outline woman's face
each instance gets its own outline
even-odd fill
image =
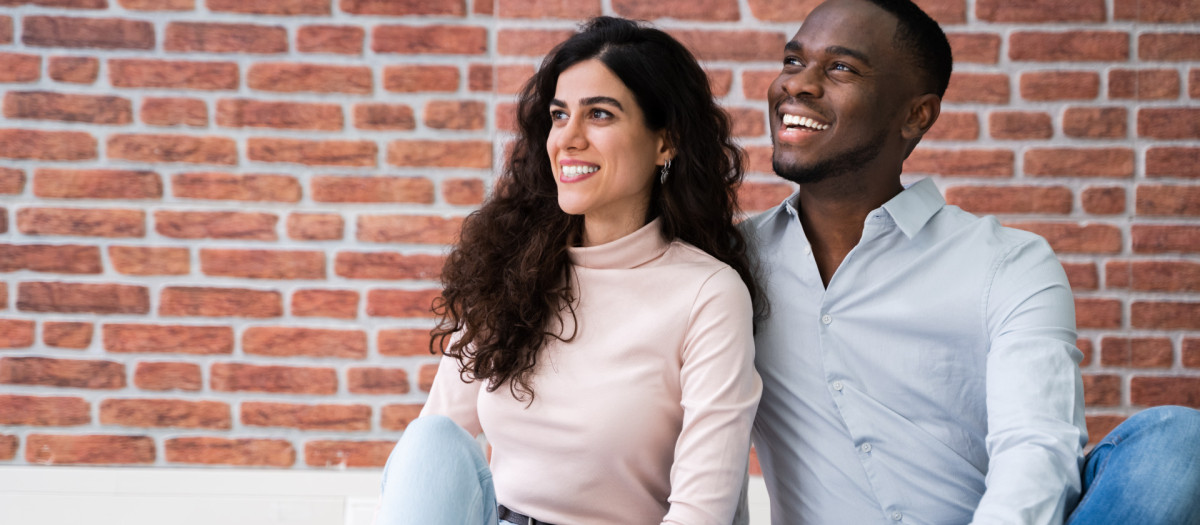
[[[561,73],[549,109],[552,125],[547,141],[547,148],[556,181],[560,208],[568,214],[584,216],[584,245],[601,244],[621,237],[643,226],[657,170],[671,155],[665,147],[664,132],[650,130],[632,92],[600,60],[592,59],[575,64]]]

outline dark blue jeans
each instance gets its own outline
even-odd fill
[[[1080,502],[1067,521],[1068,525],[1118,524],[1173,525],[1200,525],[1200,411],[1178,406],[1162,406],[1144,410],[1130,417],[1101,440],[1087,456],[1082,473],[1083,494]]]

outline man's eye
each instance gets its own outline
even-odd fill
[[[785,57],[782,63],[786,66],[803,66],[802,62],[796,57]]]
[[[832,65],[832,69],[842,71],[846,71],[853,72],[854,70],[847,65],[843,63],[836,63]]]

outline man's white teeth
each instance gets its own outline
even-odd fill
[[[784,114],[782,118],[783,124],[786,126],[800,126],[816,130],[824,130],[829,128],[829,124],[821,124],[811,118],[788,114]]]
[[[562,165],[561,170],[563,175],[572,176],[576,176],[591,173],[596,171],[600,168],[597,166],[569,165]]]

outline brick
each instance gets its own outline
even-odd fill
[[[172,463],[242,466],[290,467],[295,464],[296,453],[292,443],[283,439],[255,439],[247,438],[233,439],[213,437],[183,437],[168,439],[163,443],[167,462]]]
[[[1095,352],[1094,351],[1092,340],[1085,338],[1079,338],[1076,344],[1077,348],[1082,352],[1083,357],[1078,366],[1083,367],[1090,365],[1092,362],[1092,358]]]
[[[257,279],[324,279],[326,274],[324,253],[319,251],[279,250],[202,249],[200,251],[200,260],[201,270],[205,275]]]
[[[1200,178],[1200,148],[1178,147],[1151,147],[1145,152],[1145,172],[1148,177],[1167,177]]]
[[[985,73],[957,72],[952,74],[947,90],[943,98],[944,102],[957,103],[1006,104],[1011,100],[1011,91],[1008,75],[1003,73]]]
[[[612,8],[617,15],[627,18],[643,20],[651,20],[661,18],[704,21],[739,21],[739,6],[737,0],[703,0],[688,2],[647,2],[636,0],[612,0]]]
[[[35,322],[27,320],[16,320],[0,319],[0,348],[26,348],[30,347],[34,344],[35,330]]]
[[[317,176],[312,178],[312,199],[317,202],[358,202],[369,203],[392,202],[422,203],[429,204],[433,203],[433,183],[425,177]]]
[[[171,353],[201,355],[223,355],[232,354],[234,347],[234,337],[233,328],[226,326],[161,325],[136,324],[107,324],[102,327],[103,344],[106,351],[112,353]]]
[[[1127,110],[1123,107],[1071,107],[1064,110],[1062,127],[1064,134],[1069,137],[1088,138],[1125,138],[1127,134]]]
[[[367,351],[366,333],[355,330],[339,330],[284,327],[251,327],[244,333],[242,342],[243,350],[247,355],[261,355],[281,357],[299,356],[362,359],[366,357]]]
[[[1130,380],[1130,394],[1131,404],[1145,406],[1178,405],[1200,408],[1200,377],[1163,377],[1153,376],[1149,377],[1135,376]]]
[[[48,59],[48,74],[54,81],[84,84],[93,84],[98,77],[99,60],[94,57],[55,56]]]
[[[1200,325],[1200,302],[1164,301],[1160,302],[1146,301],[1134,301],[1131,306],[1131,323],[1134,328],[1143,329],[1172,330],[1193,330]]]
[[[142,122],[152,125],[161,126],[180,126],[205,127],[208,123],[208,113],[206,104],[204,100],[180,97],[148,97],[143,99],[140,112]]]
[[[55,435],[31,434],[26,437],[25,450],[25,458],[29,463],[44,464],[93,464],[97,465],[136,464],[152,464],[155,460],[155,445],[152,438],[144,436],[102,435]]]
[[[279,292],[258,290],[223,288],[170,286],[164,289],[161,296],[159,315],[164,316],[274,318],[282,315],[282,300]]]
[[[1126,209],[1126,191],[1124,187],[1116,186],[1106,187],[1087,187],[1081,194],[1081,202],[1083,210],[1088,214],[1101,215],[1114,215],[1124,213]]]
[[[375,142],[366,140],[312,140],[273,138],[248,138],[247,157],[252,160],[263,162],[285,162],[309,165],[375,166],[378,148]]]
[[[9,271],[28,270],[36,272],[80,274],[98,274],[102,272],[99,247],[95,246],[73,245],[18,245],[0,244],[0,271]]]
[[[483,140],[469,141],[400,140],[388,142],[387,149],[387,162],[392,165],[404,167],[410,166],[425,167],[453,167],[486,169],[492,167],[492,142]]]
[[[488,35],[486,27],[455,25],[440,25],[418,26],[396,25],[380,25],[374,27],[371,37],[371,49],[377,53],[398,53],[406,55],[434,54],[455,55],[482,55],[488,51]],[[513,54],[505,52],[505,30],[501,30],[499,48],[502,54]]]
[[[313,290],[298,290],[292,295],[291,304],[291,315],[301,317],[321,317],[347,319],[353,319],[357,317],[359,292],[350,290]]]
[[[713,96],[719,98],[725,97],[730,91],[732,86],[733,72],[728,69],[720,69],[706,68],[706,73]]]
[[[25,173],[23,170],[0,167],[0,194],[11,194],[15,195],[23,192],[25,185]]]
[[[517,126],[516,122],[517,104],[513,103],[500,103],[496,105],[495,118],[495,126],[497,130],[512,133],[517,133]]]
[[[1026,230],[1044,237],[1050,244],[1054,251],[1060,254],[1065,253],[1120,253],[1122,248],[1122,234],[1119,228],[1106,224],[1080,224],[1065,222],[1021,222],[1006,225],[1016,228]]]
[[[13,20],[11,16],[0,16],[0,43],[8,44],[13,42],[14,35]]]
[[[4,310],[8,308],[8,290],[7,283],[0,282],[0,310]],[[0,214],[0,218],[4,215]]]
[[[1173,346],[1170,339],[1163,337],[1143,337],[1139,338],[1121,337],[1104,337],[1101,341],[1101,362],[1102,366],[1144,368],[1169,368],[1173,362]]]
[[[1177,71],[1168,69],[1151,69],[1143,70],[1113,69],[1108,72],[1108,88],[1109,98],[1119,99],[1153,100],[1174,99],[1178,97],[1181,89],[1180,78]]]
[[[538,57],[546,54],[557,45],[571,36],[574,32],[570,30],[546,29],[503,29],[497,33],[497,48],[500,55],[515,56]]]
[[[342,239],[345,227],[343,217],[337,214],[303,213],[293,213],[288,216],[287,223],[288,237],[292,239],[316,241]]]
[[[923,9],[927,14],[941,25],[958,24],[966,23],[967,5],[963,0],[917,0],[915,3]]]
[[[427,356],[432,355],[430,350],[431,335],[429,329],[386,329],[378,331],[378,353],[383,356]]]
[[[419,416],[422,406],[418,404],[405,404],[401,405],[386,405],[381,410],[381,427],[386,430],[402,431],[414,420]]]
[[[440,295],[440,290],[387,290],[377,289],[368,291],[367,300],[367,315],[375,317],[428,318],[435,318],[431,309],[432,301]]]
[[[332,404],[310,405],[256,402],[244,402],[241,406],[241,422],[246,425],[257,426],[286,427],[310,430],[361,431],[370,430],[371,408],[366,405],[336,405]]]
[[[85,349],[91,345],[93,334],[93,324],[85,322],[71,322],[43,321],[42,341],[48,346],[60,348]]]
[[[1191,61],[1200,60],[1200,33],[1143,33],[1138,36],[1138,58],[1143,61]]]
[[[1064,262],[1062,265],[1067,275],[1068,281],[1073,291],[1096,290],[1099,285],[1099,277],[1096,265],[1090,262],[1084,263],[1074,263]]]
[[[1188,96],[1193,99],[1200,98],[1200,69],[1193,69],[1189,71],[1188,78]]]
[[[126,9],[137,11],[189,11],[195,8],[194,0],[117,0],[120,5]]]
[[[416,244],[454,244],[462,227],[462,218],[447,218],[431,216],[385,215],[359,215],[357,222],[357,237],[359,241]]]
[[[945,197],[948,203],[956,205],[967,211],[978,214],[1069,214],[1073,206],[1073,194],[1070,188],[1061,186],[955,186],[946,190]]]
[[[357,252],[340,252],[336,255],[335,266],[335,275],[352,279],[400,280],[437,280],[444,262],[442,256],[420,254],[408,255],[392,252],[361,253]]]
[[[110,59],[108,64],[110,82],[114,87],[137,88],[157,88],[207,90],[233,90],[239,87],[239,68],[235,62],[197,62],[174,60],[130,59]]]
[[[494,77],[498,75],[497,68],[489,64],[471,64],[468,66],[467,81],[469,90],[475,92],[490,92],[495,91],[495,86]]]
[[[18,287],[17,308],[22,311],[43,312],[113,314],[149,314],[149,291],[146,287],[131,285],[79,283],[50,282],[21,282]]]
[[[975,7],[976,16],[982,21],[1006,23],[1044,23],[1081,22],[1105,22],[1107,15],[1107,9],[1104,0],[1082,0],[1067,2],[1046,3],[1036,0],[977,0]]]
[[[106,389],[120,389],[125,387],[125,368],[123,364],[111,361],[59,359],[36,357],[0,357],[0,384],[36,385],[67,388]]]
[[[961,63],[995,64],[999,61],[1000,51],[1002,40],[999,34],[988,33],[948,33],[946,36],[951,46],[954,62]]]
[[[43,7],[56,8],[81,9],[104,9],[108,7],[107,0],[4,0],[3,5],[15,6],[24,5],[38,5]]]
[[[153,24],[145,21],[111,18],[82,18],[55,16],[26,16],[23,20],[22,42],[27,46],[114,49],[130,49],[149,50],[155,47],[155,37]]]
[[[211,388],[216,391],[231,392],[245,391],[254,392],[331,395],[337,392],[337,375],[335,370],[331,368],[275,366],[264,366],[239,363],[214,363],[211,372]]]
[[[108,138],[106,147],[109,158],[145,162],[224,164],[229,165],[237,164],[237,143],[231,138],[223,136],[201,136],[145,134],[115,134]]]
[[[41,57],[37,55],[14,53],[6,53],[0,52],[0,82],[9,83],[20,83],[35,82],[40,78],[41,70]]]
[[[232,427],[232,419],[230,407],[227,403],[215,401],[200,401],[157,399],[105,399],[100,406],[100,422],[104,425],[115,425],[133,427],[201,428],[207,429],[228,430]]]
[[[754,137],[763,136],[766,132],[766,118],[764,112],[758,109],[734,107],[726,107],[726,112],[729,114],[732,126],[732,134],[736,137]]]
[[[1134,153],[1130,148],[1037,148],[1026,151],[1024,158],[1024,170],[1027,175],[1036,176],[1103,177],[1132,177],[1135,169]]]
[[[430,392],[437,372],[438,365],[434,364],[427,364],[420,367],[418,374],[418,385],[421,391]]]
[[[1184,107],[1186,108],[1139,108],[1137,116],[1137,131],[1139,136],[1158,139],[1200,139],[1200,108]]]
[[[97,155],[97,140],[87,132],[69,131],[48,131],[21,129],[0,129],[0,158],[72,161],[95,159]]]
[[[775,70],[751,70],[743,72],[741,77],[743,90],[743,97],[748,100],[766,100],[769,87],[779,75],[779,71]]]
[[[121,274],[149,276],[156,275],[187,275],[190,271],[190,256],[188,248],[161,247],[124,246],[110,246],[108,250],[109,258],[114,270]]]
[[[56,426],[76,426],[89,424],[91,420],[89,403],[82,398],[74,397],[46,397],[15,395],[0,395],[0,424],[7,425]]]
[[[158,199],[162,197],[162,182],[157,173],[151,171],[94,169],[79,170],[69,169],[39,169],[34,173],[33,192],[35,196],[43,198],[78,199],[120,199],[125,200],[148,199]]]
[[[383,81],[384,89],[391,92],[451,92],[458,89],[460,72],[456,66],[442,65],[403,65],[403,66],[386,66],[383,71]]]
[[[283,15],[327,15],[331,14],[330,0],[205,0],[205,5],[210,11],[219,12],[228,12],[248,14]]]
[[[1011,150],[936,149],[930,148],[917,148],[904,162],[904,173],[924,173],[941,175],[993,177],[1012,177],[1014,158]]]
[[[988,118],[989,133],[993,138],[1006,140],[1050,139],[1053,135],[1053,127],[1051,117],[1048,113],[1033,111],[998,111],[989,113]]]
[[[1184,337],[1182,345],[1182,363],[1184,367],[1191,368],[1200,368],[1200,338]]]
[[[535,70],[531,65],[503,65],[497,66],[495,70],[496,80],[495,92],[502,94],[519,94],[523,87],[534,74]]]
[[[246,80],[248,87],[257,90],[277,92],[304,92],[327,93],[369,94],[373,91],[371,68],[364,66],[343,66],[291,63],[255,63],[248,69]]]
[[[249,24],[190,22],[170,22],[166,27],[164,46],[165,51],[182,52],[272,54],[283,53],[288,51],[287,31],[281,26],[265,26]]]
[[[1139,185],[1136,194],[1136,213],[1140,215],[1183,216],[1200,216],[1200,186],[1176,185]]]
[[[1060,62],[1109,62],[1124,61],[1129,58],[1130,39],[1128,32],[1118,31],[1079,31],[1057,32],[1019,31],[1009,36],[1009,59],[1019,61]]]
[[[296,39],[296,49],[301,52],[310,53],[329,53],[353,55],[362,55],[365,31],[361,26],[309,25],[298,28]]]
[[[788,39],[783,33],[769,31],[731,30],[674,30],[669,32],[687,46],[700,60],[707,61],[729,60],[734,61],[776,61]]]
[[[1086,424],[1089,440],[1088,446],[1094,446],[1112,431],[1116,427],[1126,419],[1124,416],[1114,415],[1090,415],[1086,417]]]
[[[339,9],[344,12],[360,15],[408,16],[421,15],[437,15],[460,16],[466,14],[465,0],[338,0]]]
[[[224,127],[261,127],[272,128],[334,131],[343,129],[343,115],[340,105],[287,102],[271,102],[248,99],[224,99],[217,102],[216,123]]]
[[[743,211],[750,213],[765,210],[777,205],[794,192],[794,188],[791,184],[779,182],[743,182],[738,189],[738,201]]]
[[[276,226],[278,219],[277,215],[266,213],[244,212],[173,211],[161,210],[154,213],[155,229],[160,234],[172,238],[195,239],[211,238],[220,239],[264,240],[277,240]]]
[[[122,237],[145,237],[145,213],[139,210],[103,209],[33,208],[26,208],[17,211],[17,224],[20,232],[30,235],[57,235],[107,237],[113,238]]]
[[[1120,406],[1122,393],[1122,380],[1119,375],[1103,374],[1083,374],[1084,405],[1088,407],[1101,406]]]
[[[189,199],[272,202],[298,202],[303,194],[300,184],[293,176],[270,174],[237,174],[213,172],[191,172],[175,174],[171,180],[172,192],[175,197]]]
[[[172,362],[139,362],[136,367],[133,380],[136,387],[143,390],[158,391],[199,391],[202,386],[202,375],[200,366],[194,363]]]
[[[394,368],[350,368],[347,375],[348,389],[351,393],[375,395],[406,394],[410,389],[407,377],[407,373],[404,369]]]
[[[427,103],[424,110],[424,122],[426,126],[435,129],[468,130],[478,130],[483,129],[486,123],[486,103],[478,101],[446,100],[434,100]]]
[[[1117,329],[1122,327],[1122,302],[1117,299],[1089,298],[1075,298],[1076,324],[1079,329]]]
[[[559,0],[550,2],[539,0],[496,0],[494,4],[499,16],[505,18],[559,19],[580,20],[602,14],[600,0]],[[614,5],[614,9],[620,12],[621,10]],[[688,8],[680,6],[683,10]]]
[[[1132,20],[1144,22],[1157,22],[1161,23],[1178,22],[1193,22],[1200,21],[1200,3],[1172,0],[1115,0],[1114,5],[1114,20]]]
[[[319,440],[306,443],[305,448],[305,464],[315,467],[328,467],[335,466],[340,468],[357,467],[367,467],[378,468],[384,466],[396,442],[391,440],[359,442],[355,441],[327,440]]]
[[[476,179],[452,178],[442,181],[442,197],[448,204],[468,206],[477,206],[483,202],[485,195],[484,181]]]
[[[1200,253],[1200,227],[1188,225],[1133,224],[1131,227],[1133,253]]]
[[[1099,94],[1099,75],[1093,72],[1073,71],[1041,71],[1024,73],[1020,76],[1019,87],[1020,94],[1023,99],[1034,101],[1077,100],[1089,100],[1097,98]]]
[[[822,3],[822,0],[749,0],[749,5],[751,12],[755,18],[761,21],[788,22],[794,23],[806,18],[813,8]]]

